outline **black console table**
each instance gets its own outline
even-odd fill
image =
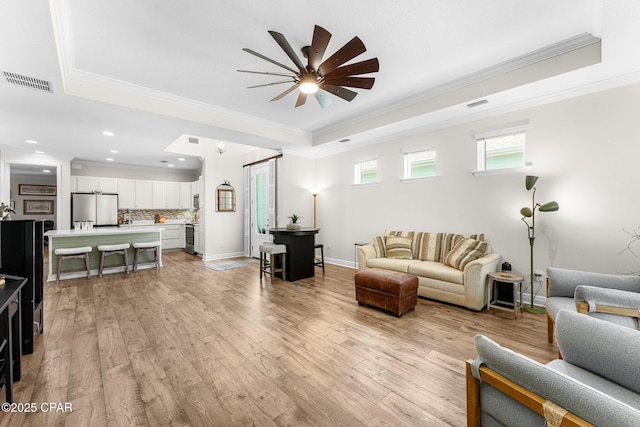
[[[4,287],[0,287],[0,356],[3,360],[0,364],[0,393],[5,395],[0,397],[0,401],[12,403],[13,382],[19,380],[21,376],[21,342],[22,330],[20,297],[22,289],[27,282],[26,278],[11,276],[5,276],[5,283]]]
[[[0,221],[0,235],[2,262],[0,269],[0,275],[6,274],[25,278],[29,281],[23,288],[21,301],[23,334],[22,339],[22,348],[23,354],[32,354],[34,347],[34,340],[38,333],[42,333],[43,327],[43,317],[44,243],[44,221],[28,220],[13,220],[11,221]]]
[[[313,228],[303,228],[299,230],[292,231],[285,228],[278,228],[268,230],[274,237],[274,243],[279,244],[284,244],[287,248],[286,277],[288,281],[294,281],[314,276],[315,262],[314,235],[320,230]]]

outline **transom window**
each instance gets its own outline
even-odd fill
[[[478,151],[478,171],[484,171],[520,167],[525,165],[525,152],[526,130],[522,128],[513,129],[496,132],[488,135],[476,136]]]
[[[430,177],[436,176],[436,151],[434,147],[429,149],[425,149],[409,152],[405,152],[404,157],[404,178],[407,179]]]
[[[376,183],[378,182],[377,171],[377,159],[371,159],[369,160],[354,162],[354,184],[365,184]]]

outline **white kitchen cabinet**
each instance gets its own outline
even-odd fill
[[[118,183],[116,178],[109,178],[99,177],[98,180],[98,185],[97,189],[101,190],[104,193],[117,193],[118,191]]]
[[[153,181],[152,186],[152,204],[154,209],[178,209],[180,206],[180,183],[176,182],[169,182]]]
[[[98,179],[97,177],[79,176],[77,178],[77,192],[93,192],[97,189],[99,189]]]
[[[154,181],[152,184],[152,205],[154,209],[163,209],[167,207],[167,187],[165,182]]]
[[[118,179],[117,185],[118,201],[118,205],[119,209],[135,209],[136,205],[136,184],[135,180],[123,179]]]
[[[165,224],[160,225],[166,229],[162,233],[162,249],[181,249],[185,248],[184,239],[184,230],[185,226],[181,223],[180,225],[172,224],[167,225]]]
[[[135,209],[153,209],[152,196],[152,181],[135,180]]]
[[[179,198],[180,196],[179,208],[184,209],[189,209],[193,208],[193,200],[191,190],[191,183],[187,182],[180,182],[179,185]]]

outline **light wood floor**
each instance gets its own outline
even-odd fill
[[[0,414],[0,426],[146,426],[323,425],[464,426],[465,420],[464,360],[475,357],[473,336],[480,332],[515,350],[544,363],[556,357],[557,348],[546,343],[544,316],[525,315],[514,321],[507,312],[477,312],[420,298],[416,309],[398,318],[376,309],[358,306],[354,298],[353,269],[328,265],[326,274],[294,283],[266,280],[260,283],[257,265],[219,272],[206,267],[200,259],[182,252],[163,253],[165,266],[158,270],[145,270],[131,275],[117,274],[89,280],[79,279],[46,284],[44,334],[37,337],[35,352],[22,358],[24,376],[15,386],[15,402],[41,404],[45,402],[72,403],[72,413]]]

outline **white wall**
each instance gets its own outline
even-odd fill
[[[525,225],[520,221],[519,208],[531,205],[531,193],[525,190],[523,173],[476,177],[470,173],[476,168],[476,148],[473,132],[509,125],[516,122],[529,121],[525,159],[534,163],[528,174],[540,176],[535,200],[542,203],[555,199],[561,207],[558,212],[538,214],[536,220],[535,269],[552,266],[601,272],[624,273],[640,270],[640,260],[627,253],[619,254],[631,240],[625,231],[640,227],[639,169],[640,151],[640,129],[636,126],[640,109],[640,83],[599,93],[524,110],[316,160],[313,168],[308,160],[284,156],[280,173],[280,212],[296,210],[307,212],[312,201],[299,190],[313,180],[321,191],[318,200],[319,241],[331,246],[326,256],[337,262],[353,263],[355,241],[367,241],[389,229],[461,233],[466,234],[483,232],[494,249],[518,271],[529,277],[529,248]],[[439,180],[428,182],[400,183],[403,172],[402,148],[436,143]],[[372,186],[352,187],[352,160],[371,155],[378,157],[380,183]]]
[[[183,172],[175,170],[170,170],[167,166],[167,171],[163,171],[156,168],[134,167],[126,167],[118,165],[113,167],[107,167],[95,165],[81,164],[74,163],[75,166],[81,166],[83,169],[72,169],[71,175],[78,176],[108,177],[115,178],[164,181],[185,182],[192,182],[197,180],[199,175],[189,172]]]
[[[56,186],[56,174],[38,176],[30,175],[23,175],[11,174],[10,189],[11,199],[15,204],[15,214],[11,214],[12,219],[22,220],[26,219],[43,220],[55,220],[55,213],[59,208],[56,202],[56,196],[28,196],[19,194],[19,184],[26,184],[49,185]],[[24,214],[24,200],[54,200],[54,214],[48,215],[41,214],[35,215],[28,215]]]

